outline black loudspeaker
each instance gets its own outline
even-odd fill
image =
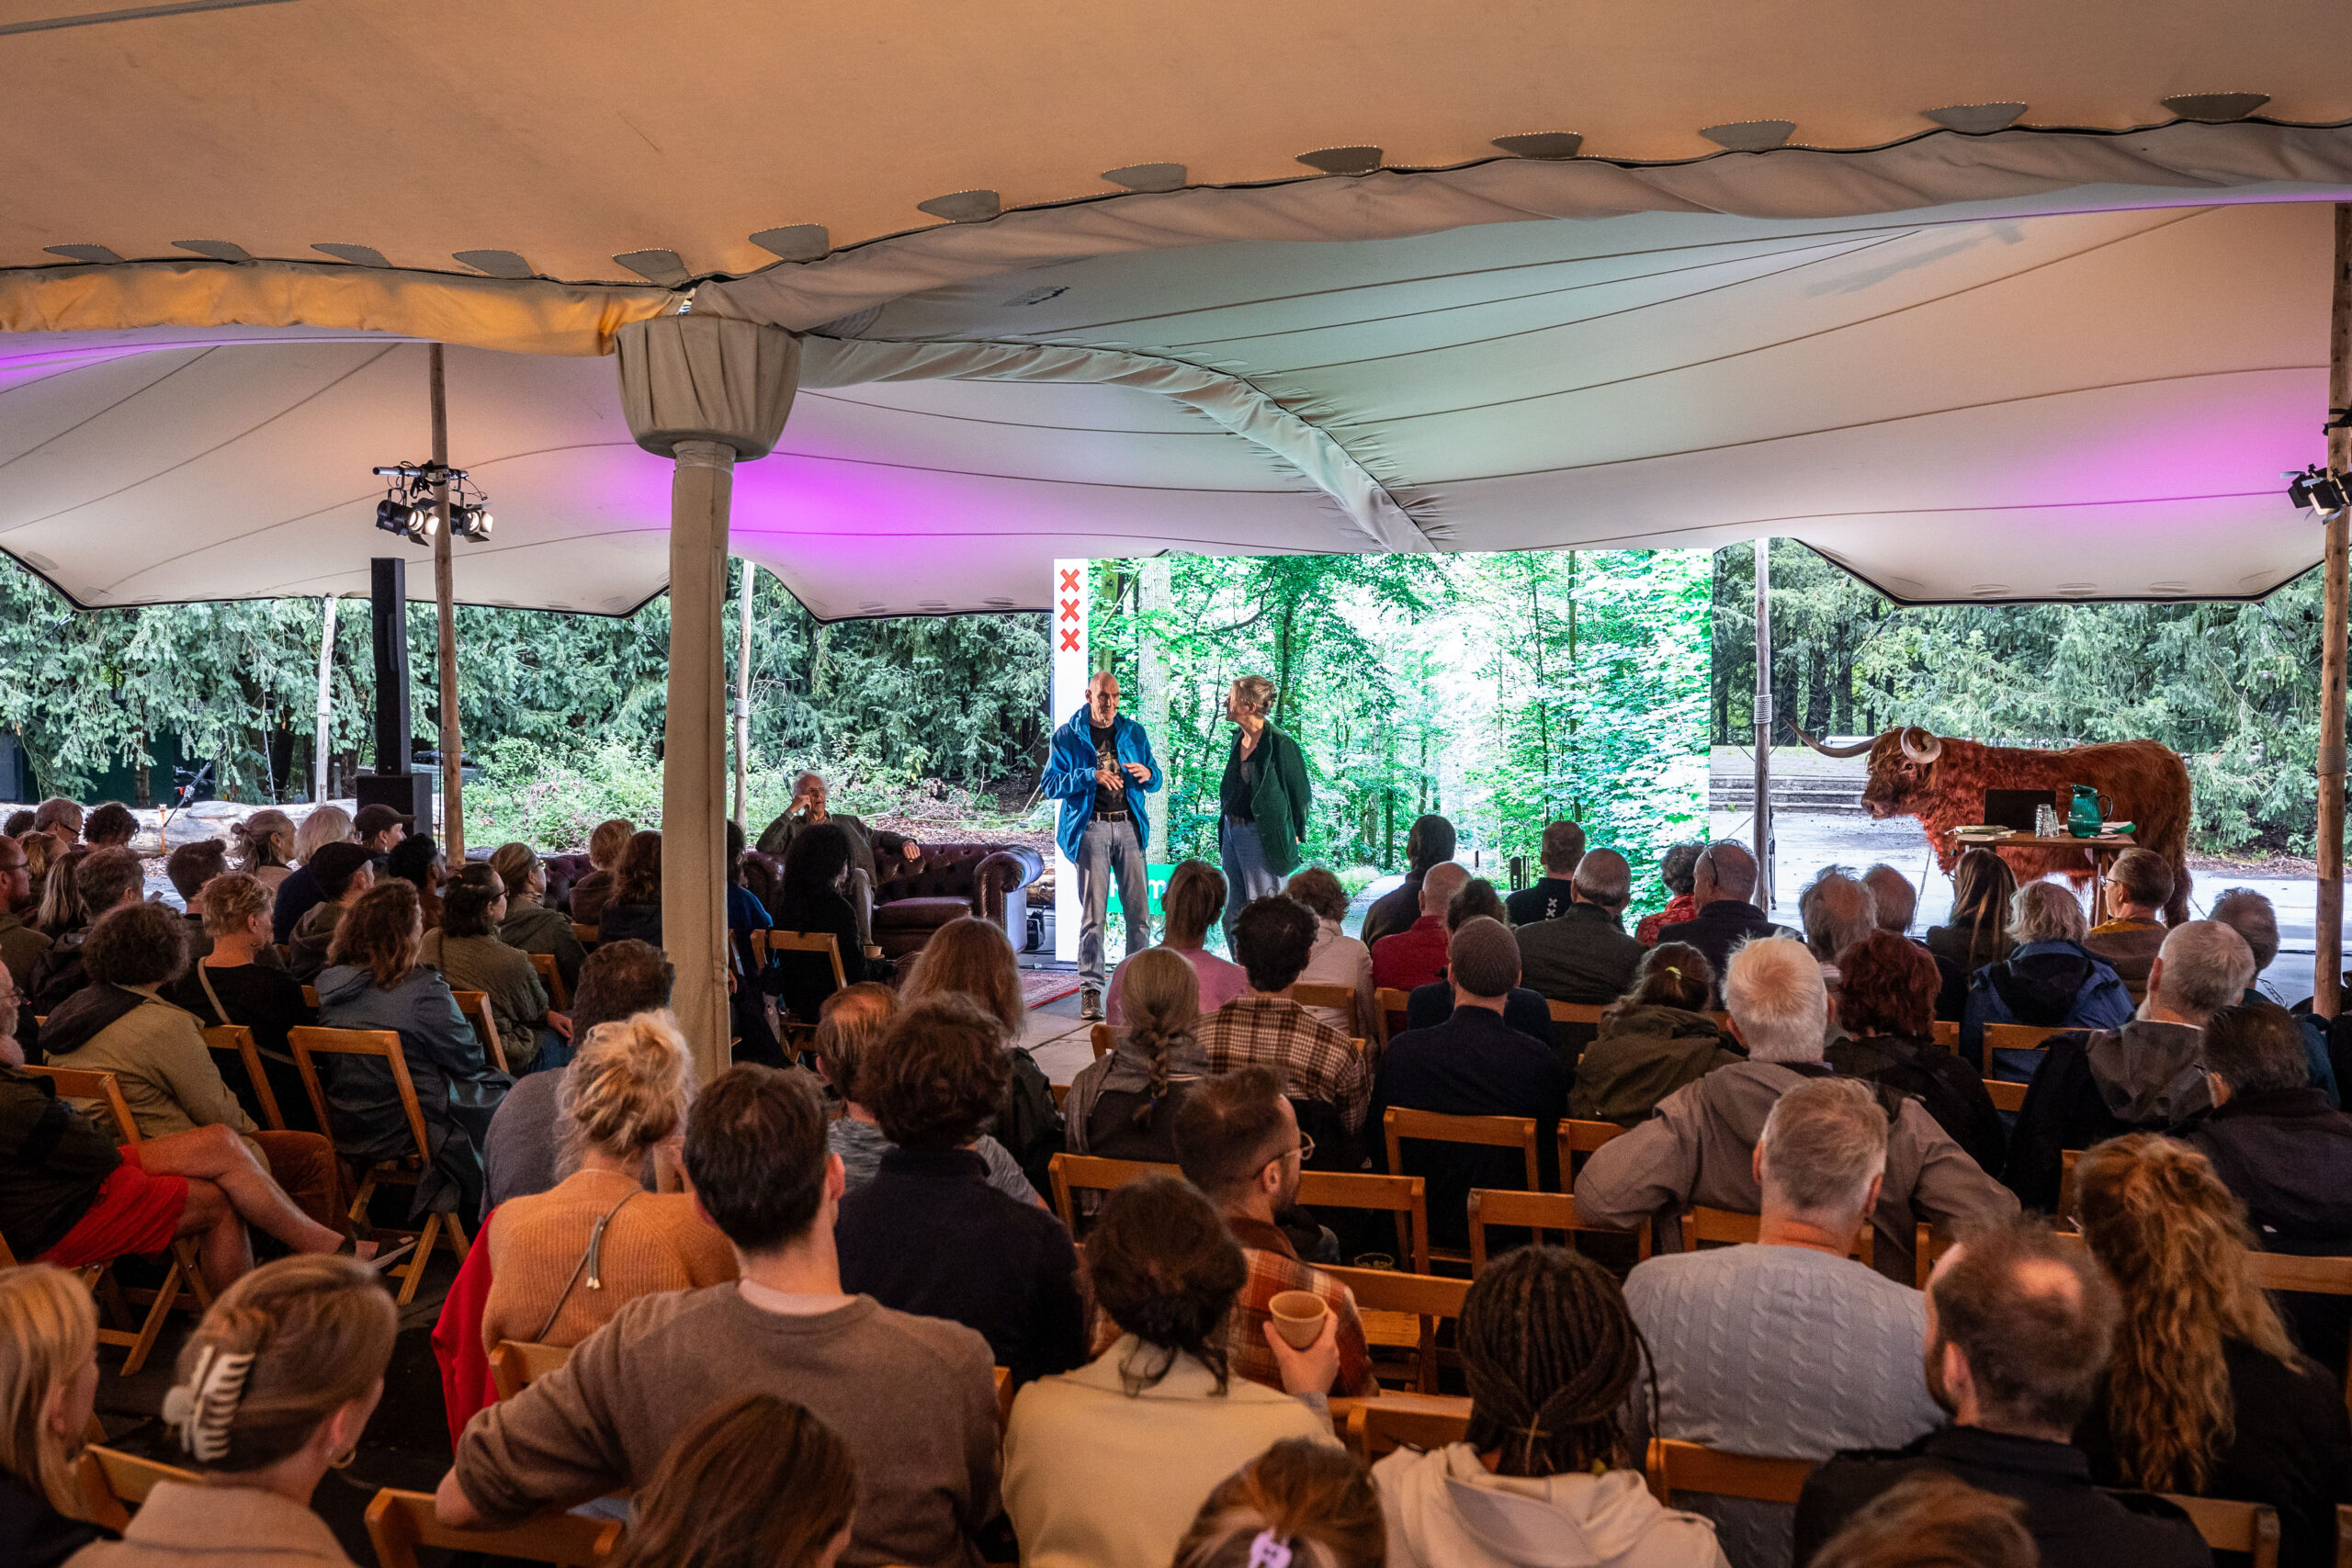
[[[353,781],[356,805],[362,807],[377,804],[386,805],[412,818],[411,830],[419,833],[431,833],[435,828],[435,778],[431,773],[419,772],[400,774],[359,773]]]
[[[371,605],[375,692],[376,774],[404,777],[411,773],[411,679],[405,624],[405,559],[399,558],[378,558],[371,559]],[[369,799],[363,789],[358,797],[365,803]]]

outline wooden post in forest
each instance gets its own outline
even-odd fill
[[[2347,532],[2352,513],[2341,508],[2325,518],[2324,540],[2324,597],[2320,730],[2317,766],[2317,869],[2313,1012],[2331,1018],[2338,1013],[2342,953],[2345,812],[2347,574]],[[2352,416],[2352,205],[2335,206],[2326,464],[2337,475],[2352,468],[2352,433],[2340,423]]]
[[[1166,749],[1169,680],[1165,648],[1148,622],[1149,614],[1170,609],[1172,598],[1170,563],[1164,556],[1154,556],[1140,562],[1137,588],[1137,709],[1144,728],[1155,747]],[[1150,840],[1146,846],[1146,863],[1165,863],[1169,861],[1166,794],[1149,806]]]
[[[1770,755],[1773,729],[1772,660],[1770,616],[1770,539],[1760,536],[1754,543],[1754,637],[1756,682],[1753,702],[1754,747],[1754,850],[1758,876],[1756,904],[1769,913],[1773,903],[1770,852]]]
[[[322,597],[322,631],[320,649],[315,722],[312,805],[322,805],[327,800],[329,787],[332,704],[332,668],[336,629],[338,600],[332,594]]]
[[[444,344],[436,342],[429,345],[432,462],[438,476],[433,487],[436,521],[433,541],[437,618],[437,667],[443,797],[441,809],[442,852],[451,868],[462,867],[465,854],[461,791],[461,742],[458,701],[458,677],[449,488],[447,479],[448,451]]]

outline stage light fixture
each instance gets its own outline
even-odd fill
[[[2352,504],[2352,477],[2314,465],[2301,471],[2289,471],[2282,475],[2290,480],[2287,493],[2291,504],[2301,510],[2307,510],[2321,518]]]
[[[374,468],[375,475],[388,479],[388,491],[377,507],[376,526],[418,544],[430,544],[440,524],[435,492],[436,485],[448,488],[451,537],[483,543],[491,536],[492,520],[486,495],[469,484],[466,471],[432,464],[401,463]]]
[[[451,536],[477,542],[486,542],[491,536],[493,518],[486,505],[477,504],[453,504],[451,511]]]

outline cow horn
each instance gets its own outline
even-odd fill
[[[1791,728],[1808,747],[1824,755],[1834,758],[1851,758],[1868,753],[1875,743],[1875,738],[1845,747],[1834,747],[1816,739],[1799,727],[1792,724]]]
[[[1910,727],[1902,731],[1900,742],[1905,757],[1914,763],[1922,765],[1933,763],[1939,758],[1943,744],[1940,739],[1918,727]],[[1915,734],[1925,737],[1925,746],[1916,744],[1912,739]]]

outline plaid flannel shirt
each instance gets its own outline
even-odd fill
[[[1288,1096],[1334,1104],[1351,1133],[1363,1130],[1372,1087],[1368,1066],[1351,1040],[1285,998],[1251,993],[1238,998],[1201,1020],[1193,1033],[1214,1075],[1262,1064],[1281,1072]]]
[[[1227,1224],[1242,1246],[1249,1276],[1226,1325],[1227,1350],[1233,1373],[1278,1390],[1283,1388],[1279,1364],[1264,1336],[1263,1325],[1271,1321],[1270,1304],[1274,1295],[1290,1291],[1309,1292],[1320,1297],[1338,1318],[1339,1373],[1329,1393],[1336,1396],[1369,1396],[1378,1392],[1364,1331],[1351,1289],[1296,1258],[1286,1236],[1276,1226],[1227,1215]]]

